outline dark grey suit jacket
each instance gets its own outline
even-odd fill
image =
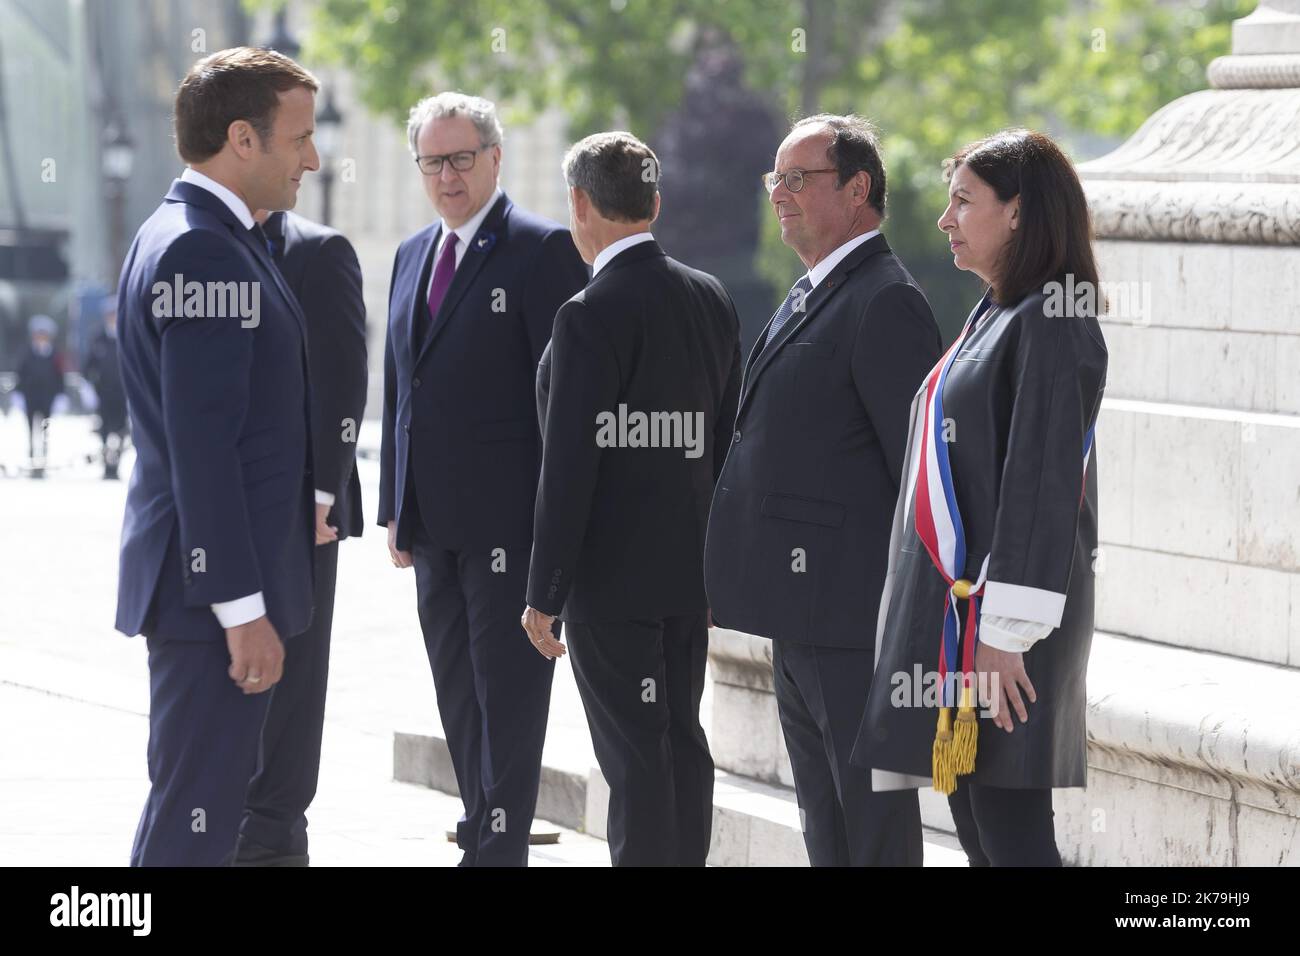
[[[748,361],[732,443],[712,505],[706,549],[706,580],[714,621],[720,625],[771,638],[838,647],[872,647],[909,422],[907,413],[915,389],[940,356],[941,337],[924,294],[880,235],[855,248],[817,285],[767,349],[765,328]]]
[[[313,466],[315,487],[336,497],[327,522],[338,529],[339,539],[362,535],[363,521],[360,484],[356,464],[357,438],[365,408],[368,381],[366,320],[361,271],[353,246],[340,232],[289,212],[278,212],[269,217],[264,229],[277,247],[276,262],[302,307],[308,328],[309,372],[313,390]]]

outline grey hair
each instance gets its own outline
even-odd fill
[[[565,155],[562,166],[567,185],[584,190],[602,217],[616,221],[637,222],[652,219],[660,174],[659,160],[649,146],[630,133],[622,131],[593,134],[574,144]]]
[[[417,141],[423,126],[429,120],[445,117],[463,115],[470,119],[478,133],[481,145],[486,146],[503,144],[504,133],[493,102],[481,97],[448,91],[421,99],[410,111],[407,126],[408,145],[413,156],[418,156]]]

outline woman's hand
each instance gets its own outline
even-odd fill
[[[988,709],[994,724],[1010,733],[1015,725],[1010,712],[1015,712],[1022,724],[1027,722],[1028,717],[1021,691],[1025,692],[1030,702],[1036,702],[1036,693],[1025,671],[1022,653],[1004,651],[980,642],[976,648],[975,665],[981,706]]]

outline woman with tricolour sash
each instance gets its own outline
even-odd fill
[[[903,488],[897,503],[877,632],[875,672],[852,762],[871,769],[874,790],[933,786],[949,798],[960,841],[972,865],[1061,865],[1053,831],[1052,788],[1086,785],[1085,678],[1093,628],[1097,514],[1094,432],[1105,382],[1107,353],[1097,318],[1099,288],[1086,198],[1072,165],[1051,138],[1016,128],[966,146],[944,165],[951,198],[937,226],[948,235],[956,267],[977,274],[989,287],[957,338],[923,383],[913,403]]]

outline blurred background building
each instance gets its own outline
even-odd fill
[[[309,5],[250,9],[235,0],[0,0],[0,219],[0,403],[12,382],[12,371],[27,340],[28,316],[50,314],[60,326],[59,344],[73,384],[86,347],[114,293],[121,263],[138,226],[151,214],[183,166],[174,149],[171,114],[175,86],[196,59],[223,48],[245,44],[273,46],[301,58],[299,33]],[[308,179],[296,211],[344,230],[356,247],[365,278],[373,374],[368,416],[378,415],[388,278],[397,243],[429,222],[433,215],[408,150],[404,130],[393,117],[374,114],[357,101],[349,71],[304,61],[323,83],[317,141],[325,165]],[[507,132],[502,184],[516,202],[562,221],[568,214],[559,161],[567,145],[559,115],[551,110]]]

